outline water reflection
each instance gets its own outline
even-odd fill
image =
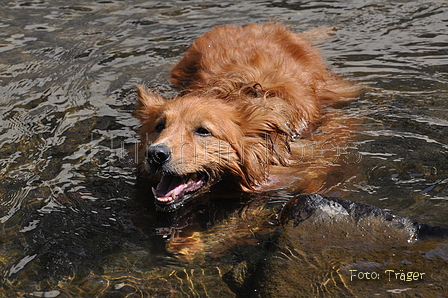
[[[332,240],[321,245],[295,237],[278,228],[276,213],[292,195],[286,191],[266,194],[257,198],[233,194],[231,201],[208,197],[178,214],[156,213],[135,177],[132,158],[125,151],[137,142],[134,132],[138,122],[132,117],[135,85],[144,83],[168,96],[176,93],[167,82],[169,69],[193,40],[213,26],[231,23],[241,24],[273,20],[283,22],[297,32],[321,26],[336,26],[337,30],[331,39],[316,42],[334,69],[367,85],[367,92],[357,101],[343,108],[344,112],[363,121],[353,146],[360,154],[362,160],[343,171],[348,177],[328,181],[327,192],[355,201],[361,201],[428,224],[448,226],[447,160],[448,40],[448,5],[442,1],[401,1],[392,3],[340,1],[295,3],[286,1],[245,2],[143,1],[58,1],[10,0],[0,12],[0,266],[2,290],[6,296],[63,297],[159,296],[164,297],[280,297],[296,291],[299,296],[384,295],[391,293],[431,296],[443,295],[443,286],[446,279],[446,241],[425,241],[406,246],[392,246],[377,250],[361,249],[355,251]],[[350,280],[350,270],[384,273],[385,269],[427,273],[423,281],[384,281]]]

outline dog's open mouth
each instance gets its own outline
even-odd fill
[[[208,176],[204,173],[199,172],[181,176],[165,174],[162,177],[156,188],[152,190],[157,203],[162,206],[169,207],[168,209],[176,209],[186,200],[191,197],[195,194],[199,192],[206,184],[208,180]]]

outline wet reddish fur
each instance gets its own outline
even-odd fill
[[[142,122],[141,136],[144,141],[140,153],[142,158],[147,144],[165,143],[172,151],[172,159],[166,167],[173,173],[181,175],[203,170],[213,173],[212,177],[218,177],[225,173],[229,174],[245,189],[249,190],[266,182],[268,165],[288,165],[290,158],[289,143],[296,138],[306,137],[319,123],[325,106],[356,95],[356,90],[352,84],[336,76],[325,67],[323,59],[307,40],[277,24],[251,25],[242,27],[232,26],[217,27],[196,40],[172,71],[172,82],[183,89],[177,98],[167,99],[138,86],[138,105],[135,116]],[[193,133],[199,127],[207,127],[213,135],[204,137]],[[166,121],[165,129],[158,134],[154,127],[161,119]]]

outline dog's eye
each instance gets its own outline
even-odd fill
[[[165,128],[165,124],[162,122],[158,122],[160,123],[157,123],[155,127],[155,131],[159,133]]]
[[[211,134],[211,132],[205,128],[204,127],[200,127],[195,130],[195,133],[200,136],[210,136]]]

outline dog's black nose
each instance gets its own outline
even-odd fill
[[[164,164],[169,161],[171,157],[171,153],[168,147],[164,144],[157,144],[149,147],[146,151],[146,156],[148,163],[153,164],[161,165]]]

